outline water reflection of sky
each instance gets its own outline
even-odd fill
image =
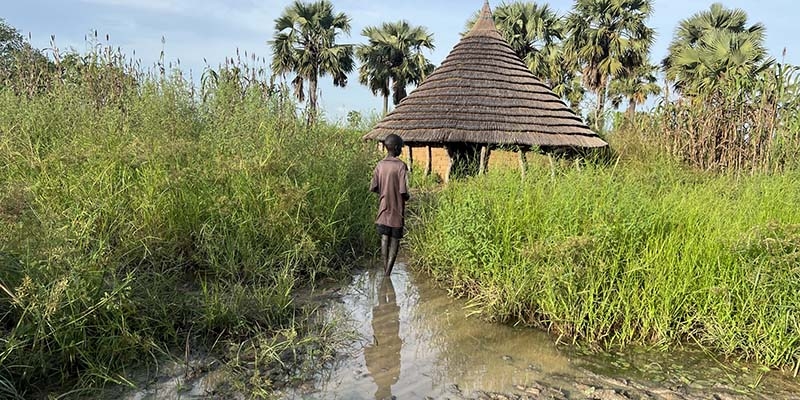
[[[318,393],[300,396],[304,398],[345,399],[379,399],[393,395],[399,398],[420,398],[443,395],[455,384],[467,394],[473,390],[510,391],[514,386],[540,377],[543,371],[567,372],[568,359],[558,353],[549,337],[538,332],[485,323],[475,318],[467,318],[463,304],[447,297],[445,292],[434,288],[427,282],[409,274],[401,263],[391,276],[391,284],[386,284],[381,272],[365,271],[358,275],[344,293],[339,304],[331,309],[329,317],[335,319],[343,328],[357,331],[357,337],[345,352],[346,356],[321,378]]]

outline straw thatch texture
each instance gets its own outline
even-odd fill
[[[399,134],[411,146],[441,146],[453,143],[473,143],[478,144],[592,148],[608,146],[606,142],[601,139],[546,85],[536,78],[497,31],[487,3],[476,25],[454,48],[441,65],[370,132],[363,138],[382,141],[389,133]]]

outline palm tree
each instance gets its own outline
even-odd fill
[[[658,67],[649,63],[634,70],[633,74],[620,79],[613,80],[609,87],[609,96],[613,107],[618,108],[624,99],[629,104],[626,113],[628,120],[632,120],[635,115],[637,106],[644,103],[648,97],[657,95],[661,92],[661,88],[658,84],[656,74]]]
[[[343,13],[334,13],[332,3],[327,0],[321,0],[311,3],[296,1],[285,9],[279,18],[275,20],[275,37],[270,43],[273,50],[272,74],[281,75],[294,72],[296,76],[292,81],[296,96],[301,101],[305,100],[304,89],[305,83],[308,83],[308,96],[309,122],[316,118],[318,82],[320,76],[332,75],[334,86],[343,87],[347,85],[347,74],[354,69],[353,45],[336,44],[337,36],[342,33],[349,34],[351,28],[349,17]]]
[[[728,9],[718,3],[712,5],[709,10],[700,12],[680,22],[663,64],[668,79],[674,83],[675,88],[685,95],[692,97],[716,88],[723,80],[741,78],[754,78],[773,64],[774,60],[768,58],[764,44],[765,27],[758,23],[747,26],[747,13],[740,9]]]
[[[562,43],[556,47],[552,53],[549,61],[551,65],[550,76],[546,81],[551,87],[554,93],[561,97],[576,113],[580,114],[580,103],[585,99],[586,89],[582,86],[580,73],[575,56],[569,53],[564,43]]]
[[[601,131],[604,127],[604,112],[607,99],[608,86],[612,79],[624,78],[633,74],[634,70],[646,62],[655,35],[654,30],[645,24],[652,12],[652,0],[576,0],[573,11],[567,18],[568,39],[566,43],[566,51],[576,58],[581,68],[584,85],[595,93],[597,102],[595,118],[595,128]]]
[[[368,43],[358,46],[356,53],[362,63],[359,76],[361,83],[369,87],[373,94],[383,96],[384,100],[383,114],[388,113],[388,98],[391,93],[394,106],[407,96],[406,87],[411,84],[418,85],[433,71],[434,65],[422,54],[423,48],[434,50],[433,36],[425,27],[411,26],[406,20],[392,23],[384,23],[380,27],[370,26],[363,29],[362,35],[368,38]]]
[[[531,71],[540,79],[551,81],[553,76],[557,74],[555,70],[559,67],[553,62],[557,54],[559,42],[564,38],[563,19],[547,5],[539,5],[533,2],[515,2],[501,5],[495,9],[494,16],[498,29],[520,58],[524,60]]]

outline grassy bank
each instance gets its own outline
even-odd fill
[[[415,259],[459,296],[470,297],[473,311],[485,318],[542,327],[567,340],[612,346],[633,343],[668,345],[689,339],[728,355],[742,356],[769,366],[796,369],[800,363],[800,263],[800,212],[794,205],[800,201],[800,175],[793,173],[777,176],[756,175],[739,178],[690,172],[669,162],[652,160],[645,163],[623,162],[613,167],[561,167],[554,172],[546,167],[535,167],[522,183],[518,174],[496,171],[487,176],[450,184],[421,215],[421,227],[410,237]]]
[[[277,88],[238,76],[240,69],[229,66],[204,83],[202,97],[178,74],[170,76],[125,74],[121,65],[90,64],[57,73],[44,91],[32,95],[8,86],[0,89],[0,397],[35,395],[53,386],[91,388],[110,382],[125,383],[127,367],[154,363],[165,351],[191,343],[219,349],[271,346],[279,332],[301,343],[308,326],[291,301],[295,289],[347,266],[347,262],[362,255],[366,240],[372,240],[373,200],[366,191],[375,154],[359,140],[359,134],[322,124],[309,128],[295,114],[295,104]],[[283,356],[273,348],[259,361],[267,364]]]

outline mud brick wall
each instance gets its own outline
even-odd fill
[[[493,150],[490,155],[488,168],[508,168],[519,171],[519,157],[517,153],[511,151]],[[446,173],[449,161],[447,153],[444,148],[432,148],[432,174],[436,174],[443,179]],[[428,158],[427,147],[413,147],[413,168],[424,171]],[[408,163],[408,158],[409,152],[407,147],[403,152],[402,158]]]

